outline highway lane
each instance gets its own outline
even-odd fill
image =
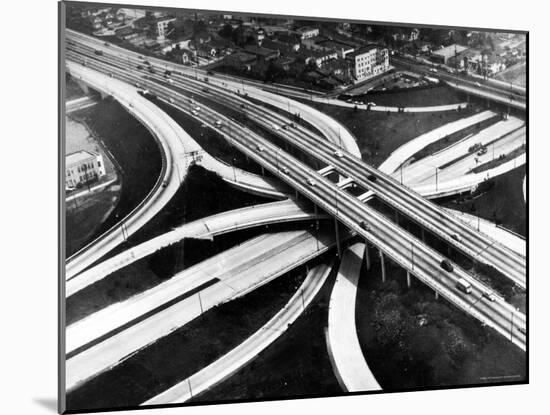
[[[67,349],[72,350],[78,344],[86,344],[87,340],[97,339],[97,335],[106,333],[105,339],[69,357],[66,363],[66,387],[68,391],[73,390],[99,374],[119,364],[130,356],[199,316],[206,311],[215,306],[242,296],[279,276],[319,255],[333,246],[335,242],[334,237],[326,232],[292,231],[260,236],[202,262],[170,279],[161,288],[154,287],[155,296],[150,296],[147,291],[117,307],[116,314],[94,313],[88,321],[82,320],[67,330]],[[112,327],[118,326],[115,322],[129,321],[123,331],[112,333],[106,332],[105,323]],[[155,306],[160,297],[164,297],[159,304],[167,304],[163,301],[176,298],[178,301],[157,312]],[[188,291],[209,281],[214,283],[195,293]],[[142,316],[145,309],[150,309],[154,312],[145,319],[131,319],[135,316]],[[179,300],[184,293],[189,293],[189,296]]]
[[[180,226],[171,231],[151,239],[116,255],[86,270],[67,282],[66,287],[66,296],[69,297],[90,285],[107,277],[114,272],[186,238],[209,239],[221,234],[251,227],[283,222],[310,219],[327,219],[326,215],[318,213],[310,213],[303,204],[297,204],[291,200],[274,202],[237,209],[206,217]]]
[[[390,155],[378,168],[387,174],[391,174],[401,167],[404,163],[421,150],[429,145],[434,143],[452,134],[497,116],[497,114],[491,111],[484,111],[469,117],[460,119],[429,131],[407,142],[394,151]]]
[[[428,177],[435,177],[435,167],[443,173],[447,166],[455,169],[462,164],[460,158],[468,158],[468,165],[476,166],[475,159],[482,160],[492,159],[492,147],[494,142],[498,146],[503,145],[505,149],[510,144],[514,149],[516,144],[521,145],[525,140],[525,130],[523,121],[518,119],[511,119],[508,121],[500,121],[463,140],[443,149],[420,160],[416,160],[407,166],[402,168],[403,182],[409,186],[413,183],[420,183]],[[482,156],[477,156],[477,151],[473,152],[468,149],[477,144],[488,147],[490,151]],[[401,171],[393,174],[396,177],[401,175]],[[470,169],[467,169],[463,172],[465,173]]]
[[[326,137],[330,140],[338,142],[351,153],[360,158],[361,154],[353,136],[346,128],[327,115],[313,108],[286,97],[281,96],[256,88],[253,83],[247,84],[240,78],[234,80],[231,76],[225,75],[215,76],[210,74],[206,71],[188,67],[156,58],[146,57],[145,59],[153,65],[159,71],[169,70],[173,71],[173,75],[184,75],[188,78],[194,78],[201,81],[208,80],[208,84],[220,86],[227,90],[263,101],[279,109],[293,113],[299,112],[302,119],[315,126]],[[99,50],[103,53],[115,54],[122,62],[126,59],[126,64],[133,65],[144,64],[144,60],[136,53],[113,45],[107,46],[102,42],[92,37],[70,30],[66,30],[67,37],[72,39],[73,45],[69,44],[68,48],[77,48],[76,40],[92,49],[92,55],[88,58],[95,59],[99,57],[93,54],[93,50]]]
[[[357,331],[355,318],[357,286],[365,249],[365,243],[357,243],[347,248],[344,253],[337,277],[331,293],[329,305],[328,322],[326,333],[328,348],[334,372],[343,390],[347,392],[376,391],[382,389],[368,366],[360,346]]]
[[[403,66],[414,67],[415,71],[431,77],[435,77],[445,81],[449,85],[454,87],[470,89],[477,93],[482,93],[491,98],[496,97],[498,101],[504,100],[507,104],[512,96],[512,102],[516,104],[525,104],[525,98],[526,90],[523,88],[506,84],[490,79],[486,80],[480,79],[471,79],[460,74],[450,74],[443,70],[436,69],[437,72],[432,72],[433,64],[428,67],[417,62],[394,56],[391,61]]]
[[[516,150],[520,150],[524,148],[526,143],[526,129],[522,128],[511,133],[487,146],[488,152],[482,155],[477,155],[475,152],[460,158],[451,165],[441,164],[443,157],[427,161],[427,165],[433,161],[435,166],[443,166],[443,168],[438,168],[438,179],[442,182],[471,174],[474,168],[490,162],[498,158],[502,155],[507,155]],[[428,181],[433,181],[434,169],[430,169],[426,174],[417,178],[416,182],[419,186]],[[521,165],[518,160],[517,166]]]
[[[254,359],[264,350],[289,329],[290,327],[308,306],[324,284],[330,273],[333,263],[329,265],[323,264],[315,267],[309,271],[306,278],[296,292],[282,309],[255,333],[229,352],[191,376],[179,382],[165,391],[145,401],[141,405],[153,405],[183,403],[205,392],[228,378]]]
[[[408,259],[409,247],[414,248],[415,253],[412,259],[420,261],[416,256],[421,252],[423,257],[421,261],[430,266],[433,275],[438,275],[440,256],[436,254],[430,257],[425,255],[429,248],[411,243],[411,236],[402,234],[399,228],[364,205],[357,206],[358,201],[339,189],[332,183],[322,177],[316,176],[316,172],[305,167],[295,160],[289,160],[289,156],[258,136],[251,142],[250,132],[243,132],[239,140],[232,141],[234,145],[287,182],[327,211],[334,215],[347,226],[357,231],[365,237],[369,238],[399,263],[407,268],[411,269],[411,263]],[[502,317],[503,313],[509,316],[508,311],[498,312],[491,317],[479,313],[457,298],[452,282],[445,288],[430,277],[430,273],[420,267],[417,262],[413,262],[413,273],[418,274],[419,278],[435,289],[445,291],[445,296],[460,307],[467,310],[481,320],[486,321],[502,333],[508,333],[508,318]],[[361,219],[370,216],[375,218],[377,226],[376,233],[389,231],[384,240],[377,238],[374,234],[365,232],[358,225]],[[309,186],[303,183],[312,176],[318,181],[319,186]],[[278,170],[282,167],[287,167],[290,174],[283,174]],[[511,339],[517,343],[522,343],[521,335],[519,341],[513,332]],[[240,126],[231,125],[230,129],[242,129]],[[262,150],[258,152],[258,146],[261,142]],[[498,304],[492,306],[500,309],[502,305]],[[472,285],[480,284],[472,279]],[[335,198],[329,196],[334,190]],[[500,315],[501,320],[499,323],[496,314]],[[479,292],[487,289],[479,287]],[[446,277],[445,282],[450,283]]]

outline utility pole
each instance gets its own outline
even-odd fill
[[[435,189],[437,193],[438,190],[438,167],[435,167]]]

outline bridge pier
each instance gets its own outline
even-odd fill
[[[395,223],[398,224],[399,224],[399,213],[396,209],[395,211]]]
[[[265,170],[263,166],[261,166],[261,172],[262,176],[265,176]]]
[[[83,91],[85,94],[89,94],[89,89],[88,85],[81,81],[77,80],[76,81],[79,86]]]
[[[365,247],[364,256],[367,270],[370,270],[371,266],[371,259],[368,245],[368,241],[365,241]]]
[[[439,298],[439,294],[436,290],[435,292],[435,299],[438,300]]]
[[[335,225],[336,242],[337,246],[337,255],[340,259],[341,255],[341,248],[339,234],[339,225],[337,219],[334,219]]]
[[[425,242],[425,231],[423,227],[421,230],[421,236],[422,242]]]
[[[386,275],[385,262],[385,258],[383,253],[380,249],[379,253],[380,257],[380,263],[382,279],[382,283],[386,281]]]
[[[411,275],[409,271],[407,271],[407,276],[406,274],[407,282],[407,288],[410,289],[411,287]]]

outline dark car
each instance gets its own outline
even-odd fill
[[[369,181],[374,182],[377,180],[377,177],[373,175],[369,175],[367,178]]]
[[[97,55],[101,56],[103,55],[103,51],[99,50],[95,50],[94,53]]]
[[[360,227],[365,230],[368,231],[372,230],[371,229],[370,225],[365,221],[364,220],[360,222]]]
[[[145,68],[141,65],[137,65],[137,69],[139,70],[143,70]]]
[[[449,260],[445,259],[443,260],[442,260],[440,264],[441,268],[448,272],[453,272],[453,267]]]

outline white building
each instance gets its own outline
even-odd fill
[[[308,39],[317,36],[319,36],[320,32],[318,28],[307,27],[303,27],[296,30],[296,32],[300,35],[302,40]]]
[[[375,46],[367,46],[367,47],[360,49],[349,54],[346,57],[350,62],[355,82],[360,82],[385,72],[389,69],[389,56],[388,49]]]
[[[90,182],[95,181],[106,174],[105,167],[102,156],[100,154],[90,151],[83,150],[66,155],[66,188],[75,188]]]
[[[176,20],[176,18],[174,17],[168,17],[164,18],[158,18],[155,23],[154,28],[155,34],[157,38],[157,39],[161,40],[165,39],[165,38],[168,33],[168,27],[170,23]]]

